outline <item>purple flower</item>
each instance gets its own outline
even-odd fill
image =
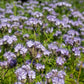
[[[79,49],[79,47],[73,47],[72,49],[73,53],[74,51],[78,51]]]
[[[49,46],[47,47],[51,50],[57,50],[58,48],[57,43],[55,42],[51,43],[48,45]]]
[[[71,4],[64,2],[59,2],[55,4],[58,6],[62,6],[71,7]]]
[[[34,42],[31,40],[30,40],[26,42],[27,47],[32,48],[30,47],[34,46]]]
[[[40,51],[45,51],[46,49],[45,48],[40,42],[36,41],[34,42],[35,48],[42,50]]]
[[[64,79],[58,78],[59,77],[56,77],[52,78],[52,83],[55,84],[65,84]]]
[[[31,60],[27,60],[25,63],[29,65],[31,64]]]
[[[14,13],[11,9],[7,9],[5,13],[8,14],[13,14]]]
[[[35,84],[42,84],[42,82],[38,82]]]
[[[41,58],[41,54],[37,53],[36,59],[37,57],[38,59]]]
[[[42,65],[38,63],[35,65],[37,70],[45,69],[45,65]]]
[[[15,52],[20,52],[21,55],[22,53],[22,55],[27,53],[27,50],[29,49],[25,48],[22,44],[17,44],[15,48]]]
[[[0,54],[2,51],[0,47],[0,49]]]
[[[58,77],[63,79],[65,77],[66,73],[65,72],[61,70],[61,71],[58,72]]]
[[[50,73],[47,73],[45,77],[48,79],[51,78],[53,73],[52,72],[48,72]]]
[[[10,37],[9,35],[5,35],[3,38],[3,41],[7,41]]]
[[[11,33],[12,31],[12,29],[8,29],[8,32]]]
[[[8,59],[9,67],[12,68],[16,66],[17,62],[17,60],[15,59]]]
[[[66,60],[64,59],[66,58],[58,57],[57,56],[56,63],[59,65],[63,65]]]
[[[24,84],[21,82],[16,82],[13,84]]]
[[[8,59],[12,58],[16,58],[16,56],[13,52],[7,51],[9,52],[5,52],[3,56]]]
[[[74,42],[78,44],[79,46],[81,43],[81,38],[79,37],[74,37]]]
[[[68,56],[69,56],[69,51],[63,48],[60,48],[56,50],[57,53],[61,53],[61,55]]]
[[[46,50],[42,53],[45,55],[49,55],[48,56],[52,53],[50,51]]]
[[[77,49],[74,53],[75,56],[80,56],[80,51],[78,50]]]
[[[51,12],[55,9],[47,7],[43,7],[43,11],[44,13],[46,9],[48,12]]]
[[[68,39],[68,37],[65,41],[65,44],[73,46],[74,44],[74,40],[72,39]]]
[[[9,39],[7,41],[8,44],[12,44],[13,42],[12,38],[10,36]]]
[[[56,36],[57,37],[61,35],[63,33],[60,31],[56,31],[56,33],[52,36]]]
[[[35,25],[39,24],[42,25],[42,21],[38,19],[31,17],[33,18],[28,18],[30,19],[24,22],[24,23],[31,26],[31,25]]]
[[[37,45],[38,46],[42,44],[38,41],[36,41],[35,40],[34,45],[37,49]]]
[[[63,42],[60,46],[60,48],[62,48],[66,46]]]
[[[0,8],[0,12],[4,12],[5,10],[6,9]]]
[[[19,17],[17,16],[11,15],[13,16],[10,16],[11,21],[15,21],[18,22],[19,21]]]
[[[14,35],[10,36],[12,37],[12,39],[14,42],[17,41],[17,37]]]
[[[78,11],[74,11],[70,14],[74,16],[72,17],[81,17],[83,15]]]
[[[22,80],[26,79],[27,75],[27,73],[24,69],[20,68],[19,68],[15,71],[16,77],[17,75],[18,80]]]
[[[32,70],[30,71],[28,71],[28,75],[29,79],[35,79],[36,75],[36,73]]]
[[[52,69],[51,73],[52,71],[52,77],[53,77],[57,76],[58,70],[56,69]]]
[[[81,32],[81,36],[84,36],[84,32]]]
[[[51,28],[47,28],[46,33],[52,33],[53,31],[53,27]]]
[[[73,30],[69,30],[67,33],[70,35],[75,36],[79,36],[79,33],[77,31]]]
[[[15,35],[9,36],[10,35],[5,35],[3,38],[3,42],[5,42],[9,44],[13,44],[12,43],[17,41],[17,37]]]
[[[4,43],[3,39],[0,39],[0,45],[3,45],[3,41]]]
[[[22,35],[22,31],[18,31],[14,32],[15,35],[18,36]]]
[[[27,52],[27,48],[23,47],[20,49],[20,54],[26,54]]]
[[[23,69],[27,71],[27,72],[32,69],[30,67],[27,63],[27,65],[23,65],[22,68]]]
[[[0,62],[0,66],[3,68],[7,68],[8,66],[8,61],[2,61],[4,62]]]
[[[16,52],[17,52],[24,46],[21,44],[17,44],[14,49],[15,51]]]
[[[47,16],[48,21],[50,21],[55,22],[56,20],[56,16],[52,15],[48,15],[50,16]]]
[[[24,33],[23,38],[28,38],[29,36],[29,34],[25,34]]]
[[[38,17],[36,18],[41,17],[43,16],[43,14],[37,11],[33,13],[32,14],[32,15]]]

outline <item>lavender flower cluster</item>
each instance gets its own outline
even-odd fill
[[[27,76],[30,80],[31,81],[33,79],[35,79],[36,73],[32,70],[31,69],[29,65],[23,65],[22,67],[17,69],[15,72],[15,73],[17,77],[18,81],[25,83],[27,78]]]
[[[26,84],[27,82],[37,84],[65,84],[66,77],[67,71],[68,70],[63,67],[69,68],[70,67],[64,65],[68,62],[68,59],[73,59],[71,58],[80,59],[82,58],[82,54],[84,54],[84,45],[83,47],[84,39],[84,12],[82,13],[81,13],[73,8],[71,4],[64,2],[57,2],[53,0],[52,1],[52,3],[44,2],[40,3],[36,0],[32,0],[29,2],[23,3],[23,5],[22,6],[20,1],[15,1],[12,3],[6,3],[5,8],[6,9],[0,8],[0,68],[5,69],[16,68],[15,74],[17,79],[14,80],[15,84]],[[80,62],[77,62],[76,65],[78,65],[78,63],[80,67]],[[82,64],[82,67],[84,67],[84,64]],[[38,81],[38,77],[40,78]]]
[[[5,44],[9,44],[10,45],[15,42],[17,41],[17,37],[15,35],[9,36],[10,35],[5,35],[5,37],[4,35],[2,39],[0,39],[0,46]]]
[[[46,76],[47,82],[46,80],[47,84],[51,81],[49,80],[52,79],[52,83],[55,84],[65,84],[64,81],[64,80],[66,73],[65,72],[61,70],[61,71],[56,70],[58,69],[53,69],[52,71],[46,74]]]

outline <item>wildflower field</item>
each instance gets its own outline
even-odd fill
[[[0,84],[84,84],[84,0],[29,0],[25,2],[22,3],[21,0],[0,0]]]

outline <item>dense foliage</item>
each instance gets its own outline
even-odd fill
[[[84,2],[83,0],[67,0],[67,2],[64,1],[66,0],[58,0],[60,1],[54,0],[27,0],[29,1],[23,3],[19,0],[18,1],[14,1],[8,0],[9,1],[1,0],[0,3],[0,84],[84,84],[84,10],[83,6]]]

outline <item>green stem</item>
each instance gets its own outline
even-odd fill
[[[36,42],[36,33],[34,29],[34,38]]]
[[[81,72],[81,70],[83,62],[81,62],[79,72],[77,82],[77,84],[79,84],[79,80]]]
[[[16,17],[16,13],[17,9],[15,5],[15,3],[13,3],[14,7],[14,14]]]

